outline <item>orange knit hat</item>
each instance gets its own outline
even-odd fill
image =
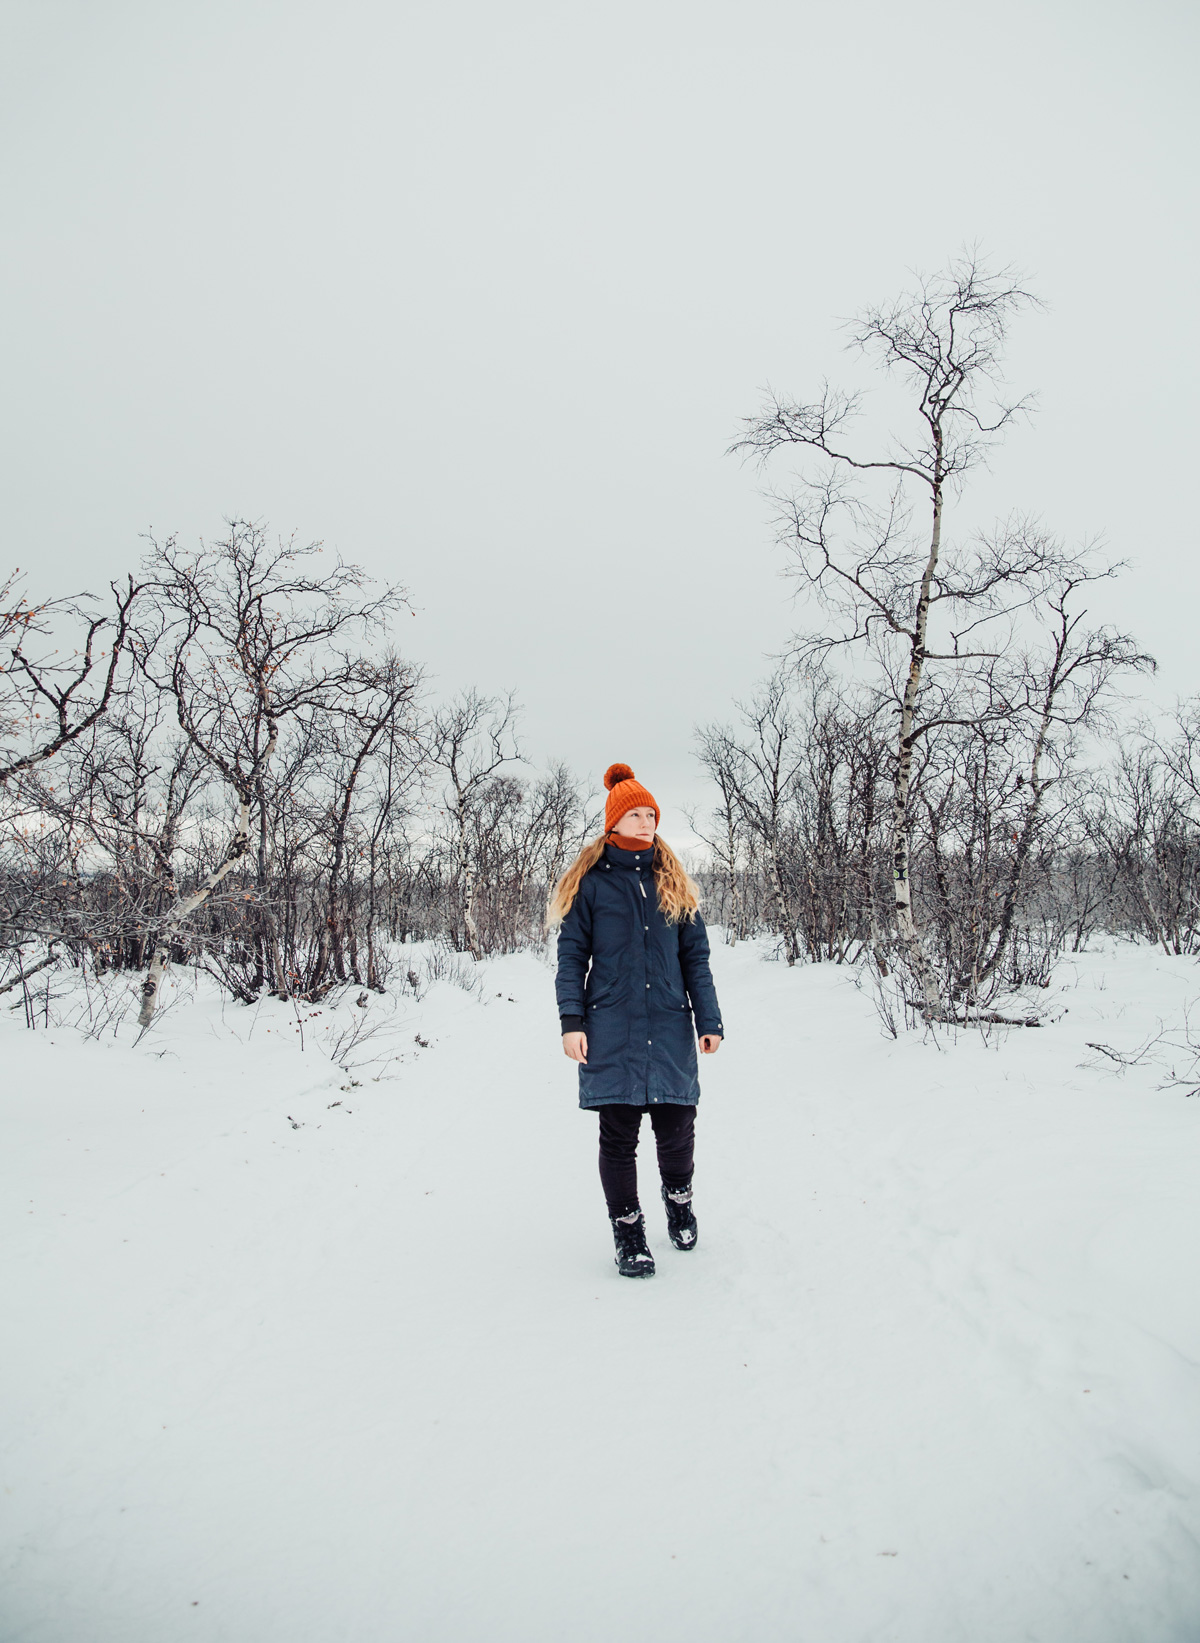
[[[635,779],[633,770],[627,764],[615,763],[609,767],[604,776],[604,784],[608,792],[605,814],[605,830],[610,833],[625,813],[632,809],[645,807],[654,809],[656,828],[660,819],[660,810],[652,794]]]

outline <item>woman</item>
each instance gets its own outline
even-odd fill
[[[675,1249],[694,1249],[698,1235],[692,1197],[695,1108],[699,1098],[695,1034],[705,1055],[718,1051],[724,1032],[709,965],[709,947],[694,885],[669,847],[656,834],[660,807],[627,765],[613,764],[604,776],[608,791],[604,835],[588,844],[558,883],[548,911],[551,924],[560,924],[556,989],[565,1054],[579,1064],[580,1107],[599,1111],[600,1173],[614,1235],[618,1270],[627,1277],[651,1277],[655,1271],[637,1191],[636,1150],[642,1113],[649,1113],[654,1130],[669,1234]]]

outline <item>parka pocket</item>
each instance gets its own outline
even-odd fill
[[[673,967],[666,965],[656,971],[656,988],[660,1001],[672,1009],[687,1009],[687,995],[682,976],[677,966]]]
[[[628,992],[628,978],[624,971],[610,962],[604,962],[598,965],[594,962],[585,983],[584,996],[585,1009],[607,1009],[624,1002]]]
[[[608,1067],[624,1056],[629,1040],[629,1022],[625,1011],[605,1003],[585,1005],[585,1028],[588,1038],[588,1066],[593,1072],[602,1067]]]

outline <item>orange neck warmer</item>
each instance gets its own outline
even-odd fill
[[[629,851],[649,851],[653,849],[653,841],[648,842],[610,833],[607,842],[621,849]]]

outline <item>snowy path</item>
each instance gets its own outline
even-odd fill
[[[765,965],[752,950],[716,950],[717,980],[732,1039],[705,1069],[696,1188],[702,1247],[684,1256],[667,1245],[645,1140],[642,1184],[660,1276],[643,1285],[616,1278],[594,1170],[594,1120],[578,1112],[556,1037],[547,969],[529,956],[489,965],[486,1007],[443,985],[412,1010],[406,1030],[435,1040],[391,1080],[344,1091],[328,1063],[296,1050],[282,1006],[238,1046],[204,1000],[164,1020],[155,1055],[5,1024],[3,1539],[2,1643],[740,1643],[1187,1643],[1200,1637],[1200,1304],[1193,1270],[1200,1231],[1196,1154],[1200,1102],[1080,1068],[1089,1036],[1129,1042],[1198,989],[1195,968],[1143,954],[1087,957],[1063,972],[1065,1018],[1001,1045],[891,1043],[846,972]]]

